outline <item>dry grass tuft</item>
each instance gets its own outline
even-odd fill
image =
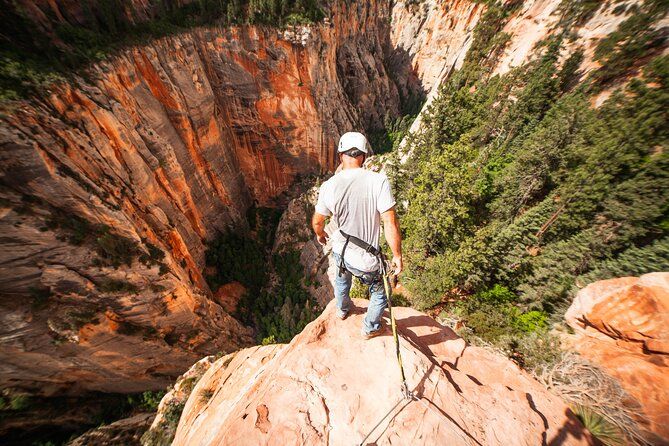
[[[649,444],[644,438],[642,429],[639,424],[640,419],[643,415],[640,406],[636,400],[624,391],[618,382],[599,368],[576,354],[570,352],[562,355],[558,362],[535,371],[536,377],[550,390],[563,398],[567,403],[571,405],[574,411],[594,435],[600,434],[599,440],[608,445],[626,444],[640,446]]]

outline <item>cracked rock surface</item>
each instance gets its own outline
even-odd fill
[[[617,379],[621,385],[641,407],[638,413],[638,423],[649,431],[650,443],[661,444],[669,439],[669,317],[669,272],[655,272],[636,277],[624,277],[598,281],[590,284],[579,292],[565,315],[565,319],[575,332],[569,340],[575,350]],[[662,438],[653,438],[653,433]]]
[[[509,438],[517,445],[591,444],[591,438],[564,403],[510,361],[481,348],[469,346],[453,332],[422,313],[409,308],[395,308],[408,385],[419,401],[404,400],[400,391],[400,373],[395,357],[395,345],[389,327],[382,335],[367,341],[361,339],[360,330],[367,300],[354,300],[357,309],[343,322],[334,316],[334,302],[288,345],[256,346],[222,358],[212,364],[193,390],[181,417],[173,445],[216,445],[239,444],[269,445],[420,444],[487,445],[509,444]]]

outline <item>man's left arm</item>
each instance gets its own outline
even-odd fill
[[[403,262],[401,244],[401,233],[399,225],[399,219],[395,210],[394,206],[380,215],[383,222],[384,234],[393,255],[392,261],[391,262],[395,275],[399,275],[403,269]]]
[[[395,208],[396,203],[391,190],[389,180],[383,175],[377,205],[377,209],[380,213],[383,224],[385,237],[391,249],[393,256],[391,264],[395,275],[399,275],[403,268],[403,262],[401,244],[401,234],[399,220]]]

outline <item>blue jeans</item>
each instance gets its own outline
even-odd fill
[[[348,313],[352,304],[349,293],[352,285],[352,273],[359,277],[364,285],[368,286],[370,294],[370,302],[363,323],[363,331],[368,334],[380,329],[380,319],[383,312],[387,305],[387,302],[382,279],[380,271],[368,272],[363,272],[351,267],[348,263],[345,263],[347,270],[343,275],[339,275],[338,267],[341,261],[341,256],[333,252],[332,254],[337,270],[335,278],[334,291],[337,308],[344,313]]]

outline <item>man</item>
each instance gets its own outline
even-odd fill
[[[312,220],[312,227],[320,244],[325,245],[332,236],[332,254],[335,262],[338,266],[342,264],[342,251],[344,251],[343,265],[346,271],[338,271],[335,281],[335,295],[337,307],[337,314],[340,319],[345,319],[353,305],[349,295],[353,274],[369,287],[370,301],[363,324],[362,335],[366,339],[376,336],[381,332],[380,318],[387,304],[381,275],[379,258],[354,243],[346,243],[346,236],[353,236],[376,249],[379,249],[380,221],[383,220],[385,237],[392,251],[393,257],[391,263],[396,275],[402,271],[401,237],[398,218],[395,211],[395,203],[387,177],[383,174],[363,169],[362,166],[370,150],[367,140],[363,134],[356,132],[348,132],[340,137],[338,148],[341,165],[341,170],[321,185],[318,200]],[[325,221],[330,215],[339,229],[329,236],[325,231]]]

